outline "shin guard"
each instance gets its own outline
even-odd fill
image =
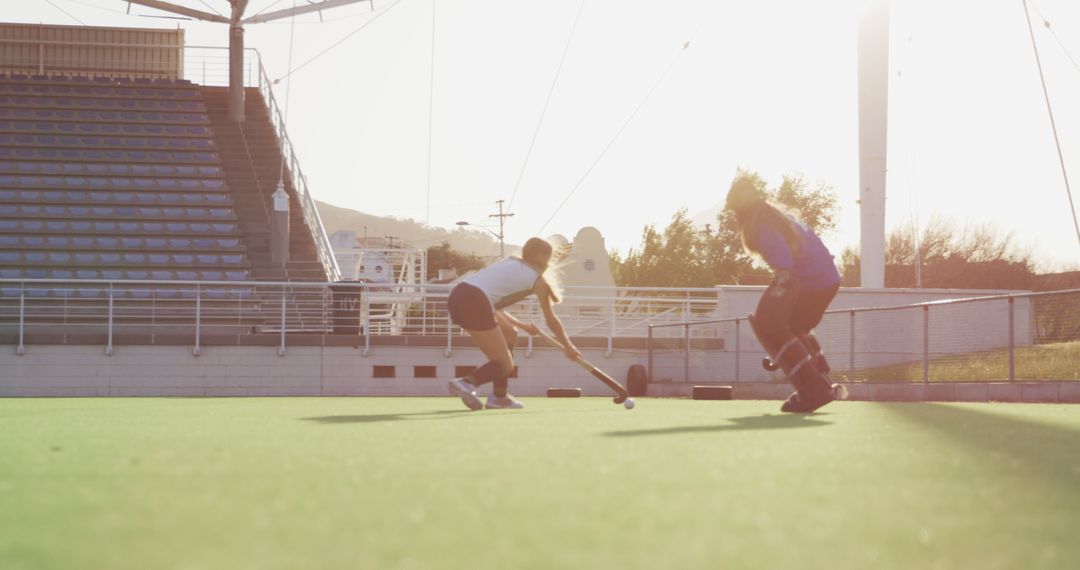
[[[748,318],[755,334],[770,357],[771,362],[783,370],[789,382],[795,387],[796,391],[812,399],[819,399],[832,392],[831,386],[826,376],[819,372],[809,351],[799,338],[791,333],[789,328],[770,327],[768,322],[759,322],[752,313]]]
[[[831,394],[832,390],[828,379],[820,373],[814,364],[813,358],[803,343],[796,337],[792,336],[781,347],[773,359],[784,371],[788,379],[800,394],[818,398],[825,394]]]
[[[821,347],[813,332],[809,332],[803,335],[798,335],[800,339],[809,351],[813,359],[815,365],[819,372],[826,375],[830,373],[831,369],[824,355]]]

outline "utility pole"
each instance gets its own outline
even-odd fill
[[[498,237],[500,245],[500,258],[505,257],[504,246],[504,219],[515,215],[512,213],[503,213],[503,205],[505,201],[501,199],[496,201],[499,208],[499,213],[489,215],[489,218],[498,218],[499,222],[499,230]]]

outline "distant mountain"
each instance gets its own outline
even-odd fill
[[[466,230],[462,228],[449,229],[429,226],[415,220],[377,216],[354,210],[331,205],[315,200],[328,235],[340,230],[351,230],[356,232],[358,237],[368,236],[373,237],[393,236],[395,241],[401,241],[418,248],[436,246],[445,241],[456,251],[487,257],[498,254],[498,241],[491,235],[481,230]],[[518,246],[507,245],[508,253],[518,249]]]

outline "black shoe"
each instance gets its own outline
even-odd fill
[[[788,413],[811,413],[831,402],[835,399],[831,390],[828,392],[806,396],[802,395],[797,392],[792,393],[781,406],[781,411]]]
[[[781,412],[796,413],[810,413],[823,406],[835,400],[843,400],[848,398],[848,391],[846,387],[838,383],[831,383],[828,395],[822,398],[808,400],[804,402],[800,400],[800,396],[798,392],[794,392],[786,399],[781,408]]]

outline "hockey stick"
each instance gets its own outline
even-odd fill
[[[617,396],[612,401],[617,404],[624,404],[629,396],[627,390],[618,382],[580,356],[573,360],[579,365],[610,388],[616,392]],[[558,340],[541,330],[538,334],[554,347],[565,350],[565,347]]]

